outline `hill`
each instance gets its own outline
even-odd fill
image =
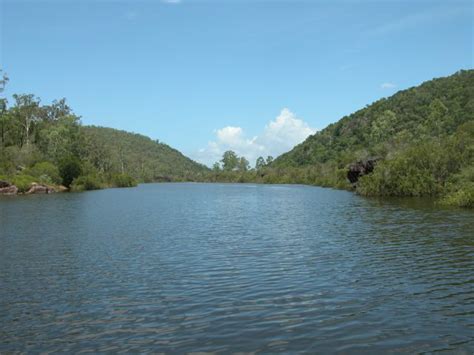
[[[298,182],[337,187],[350,187],[347,178],[348,164],[373,160],[377,161],[373,173],[361,178],[356,187],[358,192],[365,195],[421,196],[426,195],[439,196],[443,195],[447,199],[454,194],[465,199],[474,198],[474,70],[462,70],[451,76],[430,80],[416,87],[401,91],[390,97],[382,99],[342,119],[311,136],[293,149],[277,158],[270,166],[264,178],[273,182]]]
[[[209,172],[208,168],[193,161],[169,146],[144,136],[110,128],[83,126],[79,116],[75,115],[64,99],[54,101],[49,105],[42,105],[39,98],[30,94],[13,95],[13,104],[9,106],[5,98],[0,99],[0,180],[8,193],[12,190],[11,185],[17,186],[19,192],[28,192],[35,183],[42,183],[41,191],[58,190],[63,185],[74,190],[87,190],[108,187],[124,187],[133,186],[138,182],[200,180]]]
[[[125,173],[140,181],[146,182],[157,181],[199,180],[209,169],[203,165],[199,164],[188,158],[178,151],[165,144],[142,135],[110,128],[91,126],[84,126],[82,129],[87,159],[100,169],[104,171],[111,171]]]

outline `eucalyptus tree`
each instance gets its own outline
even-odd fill
[[[256,161],[255,168],[257,170],[259,170],[265,167],[266,165],[265,159],[261,156],[259,157],[258,157]]]
[[[222,163],[223,170],[227,171],[231,171],[235,170],[238,166],[239,162],[239,159],[237,155],[234,151],[230,150],[229,150],[224,153],[221,161]]]
[[[20,138],[20,147],[24,145],[29,146],[30,144],[31,137],[34,126],[41,118],[40,100],[32,94],[14,94],[13,97],[15,101],[14,107],[12,109],[14,119],[19,123],[22,128],[22,134]]]
[[[249,170],[250,169],[250,165],[248,161],[245,157],[240,157],[238,160],[238,162],[237,169],[242,172],[245,172]]]

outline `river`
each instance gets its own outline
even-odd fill
[[[176,183],[140,185],[136,188],[37,196],[1,197],[0,202],[0,352],[26,351],[97,352],[260,352],[355,353],[456,351],[470,353],[474,350],[474,212],[465,210],[439,208],[428,200],[365,199],[349,192],[306,186],[277,185]]]

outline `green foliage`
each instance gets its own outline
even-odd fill
[[[215,162],[213,165],[212,170],[214,172],[219,172],[221,170],[219,162]]]
[[[224,153],[221,161],[222,165],[224,171],[232,171],[238,168],[239,164],[239,158],[236,153],[230,150]]]
[[[22,174],[20,174],[12,177],[10,182],[18,188],[18,192],[23,193],[28,191],[33,183],[38,181],[37,180],[37,179],[31,176]]]
[[[201,181],[211,171],[206,167],[193,161],[167,145],[138,134],[130,133],[109,128],[86,126],[81,129],[84,138],[82,164],[89,164],[97,171],[104,174],[128,174],[136,180],[142,182],[165,181]]]
[[[82,171],[80,163],[78,159],[73,157],[63,159],[60,163],[59,168],[60,175],[62,179],[63,186],[69,187],[76,178],[80,176]]]
[[[450,177],[446,188],[447,192],[441,201],[442,204],[460,207],[474,208],[474,164],[473,164],[462,169],[459,173],[454,175]]]
[[[11,176],[16,175],[20,172],[33,176],[38,182],[50,184],[62,183],[66,186],[70,186],[74,180],[81,175],[86,176],[78,180],[77,189],[87,189],[102,186],[135,186],[136,182],[204,180],[209,172],[206,167],[187,158],[167,145],[143,136],[107,128],[82,126],[78,117],[73,114],[65,99],[54,101],[49,105],[41,105],[37,96],[29,95],[13,95],[13,106],[9,108],[6,99],[0,99],[0,173]]]
[[[401,91],[389,98],[384,98],[342,119],[309,137],[301,144],[276,159],[272,166],[277,167],[286,167],[314,165],[319,163],[334,162],[344,164],[351,162],[344,159],[359,151],[367,151],[370,155],[384,158],[390,153],[411,144],[416,140],[434,137],[442,138],[451,135],[457,127],[467,122],[474,120],[474,70],[468,70],[459,72],[449,77],[431,80],[417,87]]]
[[[243,172],[247,171],[250,169],[250,165],[248,161],[245,157],[240,157],[238,160],[237,170]]]
[[[277,158],[267,169],[280,171],[308,169],[313,166],[318,170],[306,175],[305,180],[322,186],[347,187],[347,183],[342,180],[348,165],[362,159],[377,158],[378,163],[373,173],[361,178],[357,185],[357,190],[360,194],[374,196],[446,196],[444,200],[456,205],[468,205],[472,185],[461,178],[453,178],[464,169],[471,169],[474,165],[474,70],[459,72],[449,77],[432,80],[417,87],[402,91],[387,99],[382,99],[351,115],[345,117],[312,136],[289,152]],[[301,177],[289,177],[289,181],[300,181]],[[271,181],[282,180],[271,177]]]
[[[50,162],[40,162],[29,168],[27,168],[24,173],[30,175],[38,179],[40,183],[55,184],[61,184],[62,180],[58,167]]]
[[[472,181],[471,183],[467,183],[461,186],[454,191],[448,193],[441,201],[442,204],[458,207],[469,208],[474,208],[474,184]]]
[[[70,185],[71,191],[78,192],[83,191],[96,190],[101,189],[105,187],[105,185],[101,179],[98,175],[94,175],[90,174],[92,175],[83,175],[75,178]]]
[[[259,170],[265,167],[266,165],[265,159],[261,156],[257,158],[255,166],[255,169]]]
[[[136,182],[169,181],[209,181],[310,184],[342,188],[351,188],[346,178],[348,165],[357,161],[376,158],[378,162],[373,173],[360,179],[357,188],[358,192],[365,195],[381,195],[414,196],[430,195],[443,197],[443,203],[471,207],[474,164],[474,70],[459,72],[449,77],[431,80],[417,87],[399,92],[389,98],[384,98],[346,117],[311,136],[289,152],[275,159],[259,157],[254,169],[250,169],[248,161],[231,151],[225,152],[220,164],[215,163],[212,170],[189,159],[167,145],[140,135],[108,128],[83,126],[63,99],[43,106],[35,95],[13,95],[13,106],[9,107],[6,99],[0,99],[0,174],[14,177],[24,191],[34,181],[56,184],[60,182],[74,190],[86,190],[112,186],[134,186]]]
[[[114,175],[113,175],[111,180],[114,187],[118,187],[122,188],[127,187],[132,187],[137,186],[137,183],[135,179],[129,175],[125,174],[116,174]]]
[[[377,142],[381,142],[386,140],[392,136],[395,133],[396,129],[397,118],[395,113],[389,110],[385,110],[380,116],[376,117],[372,123],[371,130],[371,137],[373,141]]]

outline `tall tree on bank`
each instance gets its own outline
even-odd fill
[[[236,169],[238,167],[239,163],[239,159],[237,155],[234,151],[229,150],[224,153],[221,162],[222,162],[222,166],[224,171],[232,171]]]
[[[40,100],[32,94],[21,94],[23,95],[14,94],[13,97],[15,101],[15,104],[13,108],[13,114],[22,127],[23,133],[21,137],[20,146],[26,145],[28,147],[30,144],[30,139],[31,133],[33,129],[34,124],[39,120],[40,116]]]
[[[245,172],[249,170],[250,169],[250,165],[248,161],[245,157],[244,158],[243,156],[239,158],[238,163],[237,169],[242,172]]]
[[[0,138],[2,143],[2,147],[6,146],[5,145],[5,133],[7,117],[7,99],[1,96],[0,101]],[[4,93],[3,92],[8,81],[9,80],[6,74],[0,69],[0,93]]]
[[[255,166],[255,169],[258,170],[262,169],[266,164],[265,159],[261,156],[257,158]]]

